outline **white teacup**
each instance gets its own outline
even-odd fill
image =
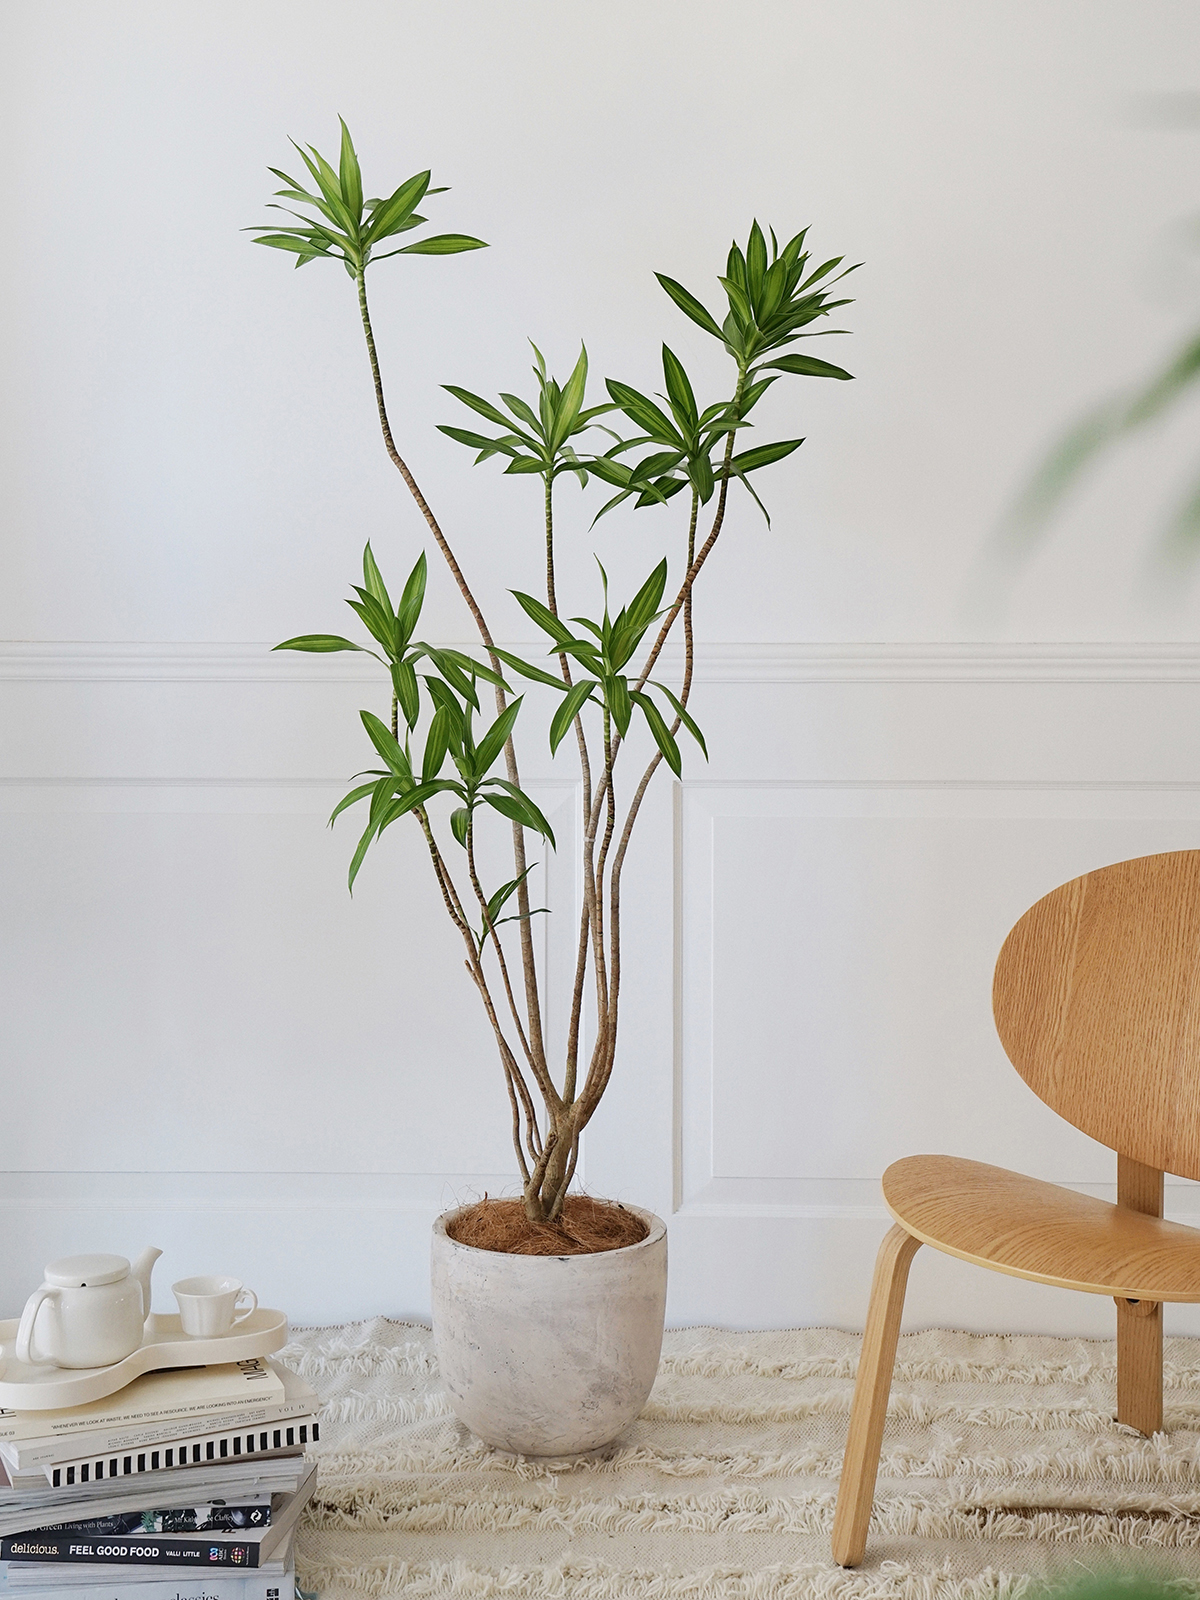
[[[222,1335],[248,1319],[257,1307],[257,1296],[237,1279],[226,1275],[204,1275],[181,1280],[172,1286],[178,1304],[183,1332],[190,1337],[210,1337]],[[238,1314],[237,1307],[247,1299],[250,1303]]]

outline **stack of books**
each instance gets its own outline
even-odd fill
[[[305,1448],[319,1439],[316,1394],[306,1382],[266,1357],[236,1363],[150,1372],[104,1400],[57,1411],[0,1411],[0,1595],[41,1600],[293,1600],[295,1584],[292,1539],[300,1513],[315,1488],[316,1467],[304,1459]]]

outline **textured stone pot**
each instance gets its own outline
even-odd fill
[[[453,1241],[445,1227],[458,1212],[447,1213],[434,1224],[432,1247],[432,1298],[434,1341],[441,1377],[455,1414],[474,1434],[495,1447],[536,1456],[566,1455],[597,1448],[616,1438],[641,1412],[656,1376],[664,1325],[667,1272],[666,1225],[656,1215],[630,1207],[650,1229],[645,1239],[624,1248],[595,1254],[539,1257],[487,1251]]]

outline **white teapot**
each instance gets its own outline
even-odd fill
[[[141,1345],[151,1302],[150,1278],[154,1263],[163,1252],[149,1246],[132,1266],[122,1257],[106,1254],[69,1256],[50,1263],[45,1269],[45,1281],[28,1299],[21,1317],[14,1350],[18,1361],[37,1364],[52,1363],[65,1368],[90,1368],[111,1365],[124,1359]],[[34,1349],[35,1324],[41,1345]]]

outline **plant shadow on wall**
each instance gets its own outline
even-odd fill
[[[363,806],[367,817],[349,868],[350,885],[381,834],[403,818],[421,830],[446,914],[462,939],[466,965],[494,1034],[507,1091],[524,1201],[512,1203],[521,1236],[490,1247],[531,1251],[609,1250],[645,1232],[630,1213],[624,1236],[581,1196],[567,1199],[584,1132],[614,1071],[622,977],[622,888],[628,847],[646,791],[660,765],[682,774],[681,734],[704,751],[704,737],[688,709],[694,679],[693,588],[724,527],[730,488],[745,490],[763,507],[752,478],[799,448],[801,438],[750,444],[751,414],[780,377],[850,378],[843,368],[785,348],[830,328],[819,325],[840,305],[832,287],[849,271],[840,257],[814,263],[799,232],[782,246],[754,222],[744,249],[734,244],[720,281],[728,306],[720,322],[687,288],[661,273],[657,281],[692,324],[720,343],[732,362],[728,391],[702,407],[680,358],[662,346],[663,395],[653,398],[626,383],[608,379],[603,402],[587,405],[587,350],[560,385],[536,348],[530,397],[503,392],[495,402],[453,384],[445,387],[473,416],[474,428],[445,424],[441,431],[473,452],[476,464],[496,459],[509,475],[541,478],[545,594],[513,592],[520,609],[547,638],[541,664],[501,649],[441,525],[392,437],[367,295],[367,266],[397,255],[445,255],[481,248],[484,242],[459,233],[395,242],[427,220],[417,209],[439,191],[422,171],[381,199],[365,199],[357,154],[344,121],[337,169],[313,148],[296,146],[308,177],[301,182],[274,168],[287,226],[255,229],[257,243],[293,253],[298,267],[320,260],[340,261],[355,287],[384,443],[479,629],[482,659],[419,639],[427,560],[420,555],[395,602],[368,543],[350,605],[372,641],[364,645],[335,634],[304,634],[275,648],[317,652],[367,650],[390,676],[390,717],[360,712],[378,762],[332,813]],[[524,679],[556,692],[548,744],[575,749],[582,784],[582,914],[577,933],[565,1058],[554,1067],[548,1057],[531,920],[545,911],[531,903],[528,834],[544,849],[556,846],[550,825],[522,785],[515,739],[526,705],[513,686]],[[564,474],[614,490],[596,517],[627,501],[642,509],[681,502],[677,556],[659,560],[632,597],[618,603],[600,566],[598,603],[589,615],[568,615],[555,576],[555,487]],[[476,838],[485,825],[510,826],[514,867],[504,883],[483,882]],[[684,636],[683,680],[673,688],[656,675],[664,646],[677,626]],[[649,732],[653,756],[629,772],[634,724]]]

